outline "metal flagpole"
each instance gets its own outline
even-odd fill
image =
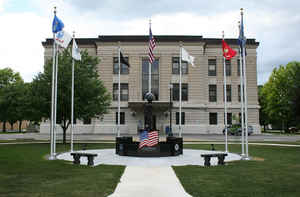
[[[120,72],[121,68],[120,57],[121,48],[120,47],[120,43],[119,41],[118,52],[118,69],[119,67],[118,72],[118,120],[117,133],[117,137],[120,137]]]
[[[223,59],[224,75],[224,113],[225,129],[225,151],[227,154],[228,150],[228,142],[227,125],[227,95],[226,78],[226,61],[224,56],[223,55]],[[222,33],[223,39],[224,41],[224,30]]]
[[[149,80],[148,89],[149,87],[148,92],[151,93],[151,88],[152,90],[151,85],[151,66],[152,68],[151,64],[152,65],[150,61],[149,62],[149,72],[148,70],[149,74]],[[150,30],[151,28],[151,20],[150,18],[149,22]],[[150,42],[149,40],[149,44],[150,46]]]
[[[55,64],[56,62],[55,69],[55,83],[54,104],[54,141],[53,148],[55,156],[56,154],[56,139],[57,125],[56,127],[57,121],[57,86],[58,82],[57,84],[58,76],[58,59],[59,53],[58,49],[59,47],[60,46],[56,45],[56,60]]]
[[[246,157],[245,159],[249,159],[248,148],[248,107],[247,90],[247,85],[246,68],[246,55],[245,51],[246,47],[246,43],[244,44],[243,45],[243,51],[242,49],[243,55],[243,72],[244,82],[244,86],[245,94],[244,92],[245,102],[245,128],[246,126],[245,131],[246,131],[245,135],[245,139]],[[243,21],[243,10],[241,7],[241,15]]]
[[[242,137],[241,141],[242,147],[242,154],[241,154],[243,158],[245,155],[245,150],[244,145],[245,147],[244,136],[244,122],[245,124],[244,117],[244,92],[243,75],[243,65],[242,67],[243,63],[242,52],[242,48],[239,49],[240,53],[240,96],[241,100],[240,98],[241,106],[241,125],[242,133],[241,137]],[[240,23],[239,26],[239,31],[241,27],[240,28]]]
[[[75,61],[73,56],[72,61],[72,81],[71,98],[71,152],[73,152],[73,141],[74,139],[73,140],[74,135],[73,137],[74,121],[73,123],[74,117],[74,67]],[[73,31],[73,44],[74,46],[75,38],[75,31]],[[71,49],[74,50],[74,48]]]
[[[181,126],[182,114],[181,115],[182,111],[182,70],[181,66],[182,56],[182,44],[180,41],[180,52],[179,67],[180,76],[179,81],[179,137],[183,136],[182,135],[182,130]]]
[[[55,38],[55,33],[53,33],[53,53],[52,76],[52,87],[51,104],[51,109],[50,132],[50,155],[49,159],[52,160],[54,160],[55,159],[53,143],[54,141],[54,117],[54,90],[55,72],[55,62],[56,58],[55,57],[56,53]],[[56,7],[54,7],[54,15],[56,15]]]

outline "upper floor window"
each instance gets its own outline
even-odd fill
[[[232,125],[232,113],[227,113],[227,125]],[[225,112],[224,114],[224,125],[225,123]]]
[[[159,98],[159,59],[155,59],[151,66],[151,91],[154,96],[154,100],[158,100]],[[143,100],[145,100],[145,96],[149,91],[149,59],[147,58],[143,58],[142,61],[142,96]]]
[[[226,70],[226,76],[231,76],[231,61],[230,60],[226,60],[225,62],[226,68],[225,66]]]
[[[240,76],[240,59],[237,59],[237,75]]]
[[[231,85],[226,85],[226,92],[227,102],[231,102],[232,101],[231,98],[232,98],[231,91],[232,93],[231,89]],[[225,96],[223,93],[223,98],[226,98],[225,97]],[[224,94],[224,90],[223,88],[223,92]],[[222,99],[224,100],[226,99]]]
[[[127,83],[121,83],[120,86],[120,100],[123,101],[127,101],[129,100],[129,96],[128,85]],[[116,101],[118,100],[118,83],[114,83],[113,86],[113,100]]]
[[[188,101],[188,84],[184,83],[183,82],[181,89],[182,87],[182,98],[181,96],[182,101]],[[173,100],[175,101],[179,101],[179,84],[177,83],[175,84],[173,84],[173,93],[172,91],[173,96]]]
[[[208,76],[216,76],[217,70],[216,59],[208,59]]]
[[[172,60],[172,74],[180,74],[179,71],[179,57],[173,57]],[[186,61],[182,61],[181,64],[182,70],[182,74],[188,74],[188,63]]]
[[[114,57],[113,60],[113,74],[118,74],[119,72],[119,66],[118,57]],[[129,74],[129,69],[127,65],[120,63],[121,67],[120,74]],[[124,57],[124,58],[128,63],[128,57]]]
[[[215,85],[209,85],[209,102],[216,102],[217,100],[217,86]]]

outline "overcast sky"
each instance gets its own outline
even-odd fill
[[[240,8],[244,8],[244,16],[245,34],[247,38],[254,38],[259,42],[257,67],[258,71],[258,85],[266,82],[272,70],[279,65],[285,65],[291,61],[300,61],[300,1],[296,0],[228,0],[224,1],[214,0],[205,1],[197,0],[113,0],[33,0],[0,0],[0,22],[1,26],[0,47],[0,68],[11,67],[15,72],[20,72],[25,81],[29,82],[39,72],[43,71],[43,49],[41,42],[48,38],[52,37],[51,26],[53,18],[53,7],[57,5],[57,14],[64,23],[66,32],[76,31],[76,37],[98,37],[98,35],[147,35],[149,19],[152,18],[152,31],[154,35],[201,35],[206,38],[221,38],[221,32],[225,30],[225,38],[238,38],[238,23],[240,19]]]

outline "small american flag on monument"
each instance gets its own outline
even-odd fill
[[[152,64],[155,58],[153,54],[153,51],[156,45],[155,42],[155,40],[152,34],[151,28],[150,26],[149,33],[149,51],[148,56],[149,54],[149,60],[151,64]]]
[[[158,132],[156,131],[152,131],[148,132],[145,130],[140,133],[140,139],[139,148],[141,148],[145,146],[154,146],[158,144]]]

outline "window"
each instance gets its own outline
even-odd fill
[[[227,102],[231,102],[231,85],[226,85],[226,92]],[[224,87],[223,89],[223,98],[224,102],[225,100],[224,97],[225,99],[224,91]]]
[[[172,60],[172,74],[180,74],[179,71],[179,57],[173,57]],[[181,64],[182,70],[182,74],[188,74],[188,63],[186,61],[182,61]]]
[[[113,60],[113,74],[117,74],[119,73],[118,68],[119,70],[119,66],[118,57],[114,57]],[[121,63],[120,62],[121,66],[120,74],[129,74],[129,69],[127,65]],[[124,58],[128,63],[128,57],[124,57]]]
[[[230,60],[226,60],[225,62],[226,68],[225,66],[226,70],[226,76],[231,76],[231,61]]]
[[[216,63],[216,59],[208,59],[208,76],[216,76],[216,67],[217,69]]]
[[[124,125],[125,123],[125,112],[120,112],[120,124]],[[115,121],[116,119],[116,124],[118,124],[118,112],[116,112],[116,116]]]
[[[129,99],[128,84],[126,83],[121,83],[120,86],[120,100],[123,101],[128,101]],[[116,101],[118,100],[118,83],[114,83],[113,86],[113,100]]]
[[[157,59],[152,63],[151,70],[151,91],[154,96],[154,100],[158,100],[159,98],[159,60]],[[148,93],[149,85],[149,60],[145,58],[145,59],[142,60],[142,97],[144,101],[146,93]]]
[[[216,102],[217,100],[217,86],[215,85],[209,85],[209,102]]]
[[[185,123],[185,112],[181,112],[181,124],[184,125]],[[179,112],[176,112],[176,125],[179,125]]]
[[[173,91],[172,93],[174,102],[175,101],[179,101],[179,84],[177,83],[175,84],[173,84]],[[184,83],[182,85],[182,101],[188,101],[188,84]]]
[[[91,124],[91,118],[84,118],[83,120],[83,124]]]
[[[232,113],[227,113],[227,125],[231,125],[232,123]],[[225,123],[225,112],[224,114],[224,125]]]
[[[209,113],[209,124],[212,125],[217,125],[218,120],[217,119],[217,113]]]

